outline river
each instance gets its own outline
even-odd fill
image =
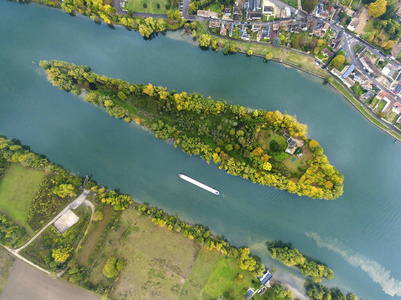
[[[59,10],[33,4],[25,5],[0,0],[0,133],[31,146],[33,151],[44,154],[51,160],[76,173],[91,174],[96,181],[130,194],[139,201],[151,203],[190,222],[207,224],[214,233],[223,235],[236,246],[248,245],[266,264],[277,268],[276,278],[285,277],[296,284],[302,284],[299,272],[271,259],[265,245],[267,240],[279,239],[290,242],[302,252],[326,263],[336,273],[333,280],[323,282],[329,286],[338,286],[345,292],[352,291],[364,300],[401,298],[401,171],[401,144],[392,144],[392,138],[372,125],[342,97],[315,77],[274,62],[263,63],[262,59],[238,54],[224,57],[221,52],[203,51],[173,32],[146,42],[138,33],[119,28],[111,29],[104,25],[97,25],[88,18],[80,16],[72,17]],[[297,116],[298,121],[308,124],[308,136],[319,141],[330,161],[345,177],[344,196],[334,201],[312,200],[268,187],[262,187],[240,178],[228,175],[214,165],[208,165],[197,157],[187,155],[132,124],[127,124],[111,117],[103,110],[85,102],[81,98],[52,86],[36,63],[42,59],[57,59],[90,66],[97,73],[137,83],[151,83],[179,91],[198,92],[216,99],[255,108],[278,110]],[[177,173],[184,173],[219,190],[223,194],[217,197],[179,179]]]

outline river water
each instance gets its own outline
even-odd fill
[[[31,146],[33,151],[44,154],[51,160],[76,173],[91,174],[96,181],[130,194],[139,201],[158,206],[190,222],[207,224],[215,233],[222,235],[237,246],[247,245],[269,266],[278,268],[277,278],[285,277],[295,284],[302,284],[300,273],[270,258],[265,245],[267,240],[280,239],[291,242],[302,252],[324,262],[335,271],[335,279],[323,283],[329,286],[338,286],[346,292],[351,290],[364,299],[388,299],[401,298],[401,171],[401,145],[392,143],[393,139],[369,123],[341,96],[317,78],[273,62],[264,65],[262,59],[238,54],[224,57],[221,52],[203,51],[185,40],[177,33],[171,33],[146,42],[139,34],[121,28],[111,29],[104,25],[97,25],[87,18],[70,16],[58,10],[33,4],[24,5],[0,0],[0,133]],[[344,196],[334,201],[314,200],[294,195],[268,187],[261,187],[241,178],[228,175],[213,165],[208,165],[197,157],[190,157],[132,124],[127,124],[111,117],[103,110],[85,102],[81,98],[52,87],[36,63],[42,59],[57,59],[90,66],[97,73],[138,83],[151,83],[179,91],[198,92],[216,99],[255,108],[278,110],[297,116],[298,121],[309,124],[308,136],[319,141],[332,164],[345,176]],[[184,173],[219,190],[223,194],[218,197],[178,179],[177,173]]]

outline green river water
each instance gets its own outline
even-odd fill
[[[267,240],[279,239],[290,242],[302,252],[327,264],[335,272],[335,279],[323,283],[329,286],[338,286],[345,292],[352,291],[363,299],[401,299],[401,145],[392,143],[393,139],[372,125],[343,98],[331,88],[323,85],[320,79],[273,62],[264,65],[262,59],[238,54],[224,57],[221,52],[202,51],[175,32],[146,41],[137,33],[118,28],[113,30],[104,25],[96,25],[88,17],[72,17],[59,10],[33,4],[25,5],[0,0],[0,133],[31,146],[32,150],[45,155],[51,160],[76,173],[90,174],[99,182],[132,195],[136,200],[158,206],[190,222],[207,224],[216,234],[223,235],[236,246],[246,245],[268,265],[277,267],[276,278],[284,279],[296,287],[302,287],[302,278],[299,272],[271,259],[265,245]],[[103,110],[83,101],[81,97],[61,91],[51,85],[36,63],[42,59],[57,59],[90,66],[97,73],[137,83],[151,83],[179,91],[198,92],[216,99],[255,108],[278,110],[297,116],[299,121],[308,125],[308,136],[319,141],[330,161],[345,177],[344,196],[334,201],[312,200],[268,187],[259,186],[241,178],[228,175],[214,165],[208,165],[197,157],[191,157],[134,125],[112,118]],[[219,190],[222,195],[217,197],[179,179],[177,173],[184,173]]]

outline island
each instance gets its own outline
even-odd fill
[[[206,98],[197,93],[179,93],[149,84],[134,84],[118,79],[113,79],[95,74],[88,66],[78,66],[71,63],[54,60],[49,61],[43,60],[39,64],[47,73],[51,83],[63,90],[77,94],[85,93],[85,100],[105,108],[110,115],[128,122],[134,121],[138,124],[154,132],[157,138],[166,140],[190,155],[198,155],[209,163],[213,162],[229,174],[247,179],[257,184],[270,186],[312,198],[335,199],[342,195],[344,178],[329,162],[318,142],[307,138],[307,126],[298,122],[295,117],[275,111],[256,110]]]

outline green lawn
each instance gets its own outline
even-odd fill
[[[20,163],[13,163],[7,171],[3,179],[0,184],[0,211],[6,214],[14,220],[18,225],[23,226],[27,229],[29,236],[34,232],[25,221],[28,215],[31,203],[35,196],[40,184],[44,180],[45,172],[29,168],[24,168]]]
[[[377,31],[374,27],[374,20],[373,18],[368,21],[363,29],[364,32],[370,32],[375,33]]]
[[[296,0],[283,0],[283,2],[288,3],[286,4],[290,5],[295,8],[298,8],[298,1]]]
[[[380,100],[376,97],[375,97],[372,102],[371,104],[373,108],[374,107],[376,106],[376,105],[379,101]]]
[[[348,7],[350,5],[351,1],[352,0],[341,0],[341,4],[344,6]]]
[[[269,145],[269,143],[273,140],[275,140],[284,150],[287,146],[287,142],[285,138],[282,135],[272,131],[273,130],[261,130],[258,137],[258,142],[261,146],[262,148],[266,150],[270,148]]]
[[[128,0],[125,9],[129,9],[134,11],[158,14],[166,14],[169,10],[173,12],[174,11],[178,9],[178,7],[176,6],[172,7],[169,1],[167,0]],[[145,9],[144,4],[146,4],[146,8]]]
[[[295,52],[287,51],[284,55],[283,60],[284,62],[288,62],[297,66],[303,69],[308,70],[316,74],[323,76],[325,75],[325,71],[321,69],[321,67],[315,63],[315,59],[300,54]]]
[[[398,54],[396,59],[401,62],[401,50]]]
[[[387,103],[385,100],[381,100],[378,105],[377,109],[380,113],[381,112]]]

